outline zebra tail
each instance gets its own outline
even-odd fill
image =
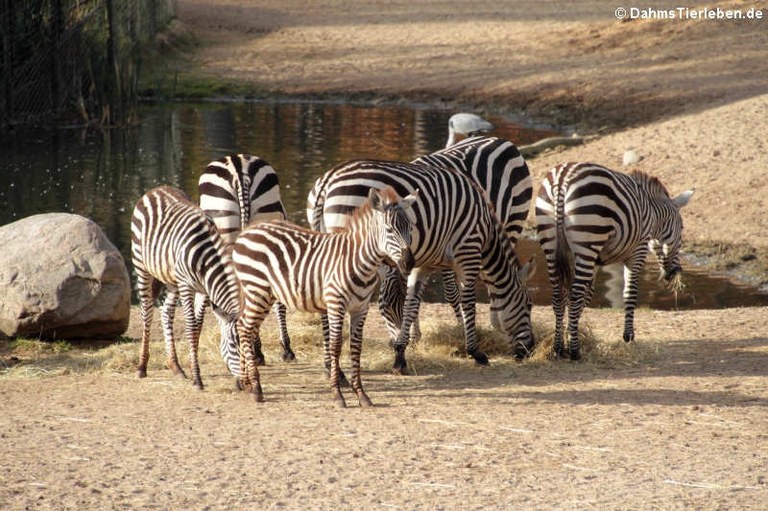
[[[556,274],[558,279],[565,289],[570,289],[572,284],[574,271],[572,255],[565,232],[565,223],[564,190],[559,191],[556,201],[556,217],[555,262]]]
[[[307,208],[312,210],[312,218],[310,219],[310,228],[315,231],[321,232],[325,232],[325,225],[323,219],[323,212],[325,201],[325,187],[319,182],[317,182],[314,190],[314,202],[309,204]]]

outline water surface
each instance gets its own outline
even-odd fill
[[[448,119],[454,111],[398,106],[366,106],[332,103],[302,102],[269,103],[213,103],[158,105],[141,108],[141,124],[127,129],[89,130],[17,130],[0,135],[0,225],[34,214],[57,211],[74,212],[95,219],[129,262],[130,216],[135,202],[146,190],[164,183],[181,188],[196,199],[198,177],[209,161],[232,153],[243,152],[258,155],[271,163],[279,175],[283,200],[291,220],[306,226],[305,209],[306,195],[316,178],[335,165],[351,158],[371,158],[407,161],[445,146]],[[657,281],[657,271],[650,266],[641,283],[640,304],[658,308],[705,308],[768,304],[768,295],[711,276],[687,264],[685,293],[676,297],[667,293]],[[494,134],[523,145],[554,134],[550,129],[518,125],[498,117],[488,117],[497,127]],[[593,306],[620,305],[620,285],[615,272],[601,275]],[[550,303],[545,263],[540,259],[534,284],[536,304]],[[520,243],[521,256],[527,258],[534,252],[540,258],[536,242]],[[427,300],[442,300],[438,283],[427,293]]]

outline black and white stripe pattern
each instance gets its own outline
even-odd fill
[[[329,171],[315,183],[314,204],[310,204],[315,226],[322,226],[331,232],[344,228],[348,223],[351,210],[364,199],[369,189],[392,186],[399,195],[405,195],[418,188],[420,192],[414,211],[416,215],[411,247],[416,265],[408,278],[407,293],[402,311],[402,323],[396,305],[380,302],[395,348],[395,372],[406,372],[405,350],[409,340],[410,327],[418,313],[421,297],[429,272],[436,269],[449,269],[455,272],[461,287],[462,318],[465,331],[467,352],[480,364],[487,364],[487,356],[478,349],[475,326],[475,286],[480,276],[488,285],[494,323],[506,334],[516,353],[520,354],[531,348],[533,343],[530,320],[530,299],[525,285],[531,269],[530,265],[520,266],[511,242],[480,188],[469,178],[453,170],[406,163],[361,160],[344,163]],[[383,286],[383,294],[392,293],[394,287],[386,279],[397,278],[390,269]]]
[[[233,375],[240,377],[239,346],[235,323],[239,312],[239,294],[237,281],[224,250],[221,238],[210,219],[191,200],[183,191],[170,187],[158,187],[147,192],[137,203],[133,212],[131,227],[132,245],[132,260],[137,279],[137,288],[143,323],[143,332],[138,377],[145,377],[149,354],[150,329],[154,302],[163,286],[167,291],[161,314],[166,347],[167,365],[175,374],[184,375],[177,358],[173,336],[173,318],[177,300],[180,299],[185,318],[185,332],[190,348],[190,362],[193,384],[199,388],[203,388],[197,356],[199,336],[202,325],[202,312],[206,303],[205,296],[209,300],[218,319],[221,331],[220,347],[222,356]]]
[[[272,166],[261,158],[246,154],[234,154],[209,163],[198,181],[200,207],[212,218],[226,245],[232,245],[242,228],[253,222],[261,222],[273,220],[285,220],[287,216],[281,198],[278,177]],[[286,320],[286,307],[278,302],[275,307],[280,333],[280,342],[283,349],[282,357],[284,361],[294,360],[295,356],[291,349]],[[263,355],[257,354],[262,363]]]
[[[563,338],[563,317],[568,306],[569,357],[573,359],[581,358],[577,324],[584,308],[591,298],[598,267],[618,262],[624,264],[625,282],[624,292],[625,310],[624,340],[628,342],[634,339],[633,320],[637,297],[638,280],[648,252],[653,249],[658,258],[663,277],[668,281],[678,278],[681,271],[678,254],[683,226],[680,210],[691,199],[692,189],[672,199],[659,180],[640,172],[623,174],[592,163],[568,163],[553,167],[541,184],[536,203],[536,217],[539,240],[547,260],[549,276],[553,289],[553,305],[556,321],[554,348],[556,357],[564,355]]]
[[[531,177],[527,164],[515,145],[510,141],[494,137],[476,136],[451,145],[439,151],[417,158],[413,163],[453,169],[471,178],[479,185],[494,208],[502,223],[505,232],[514,247],[521,234],[530,209],[533,190]],[[453,271],[447,270],[442,272],[446,299],[453,308],[457,319],[461,320],[461,313],[458,289]],[[412,335],[416,338],[421,334],[417,317],[413,325]],[[388,300],[396,302],[397,298],[384,297]]]
[[[363,327],[372,294],[378,281],[378,269],[386,259],[407,269],[412,265],[410,243],[414,195],[401,199],[390,189],[379,191],[371,190],[369,201],[355,212],[348,223],[349,230],[334,234],[317,233],[283,221],[258,224],[245,229],[236,240],[232,254],[235,271],[241,284],[242,308],[237,327],[245,349],[260,347],[259,329],[266,314],[276,299],[294,309],[327,314],[328,322],[327,353],[331,353],[330,374],[332,395],[338,405],[346,406],[339,387],[340,377],[339,363],[344,315],[350,315],[350,351],[353,368],[351,383],[361,406],[370,406],[371,402],[361,386],[360,359]],[[258,384],[258,372],[252,353],[246,351],[244,355],[249,380]]]

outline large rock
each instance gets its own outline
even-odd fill
[[[111,338],[124,333],[128,326],[130,309],[130,279],[122,256],[96,223],[82,216],[64,213],[53,213],[34,216],[0,227],[0,333],[10,337],[19,336],[50,339],[77,338]]]

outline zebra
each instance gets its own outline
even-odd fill
[[[232,254],[234,270],[241,284],[242,307],[238,322],[238,331],[244,345],[260,346],[259,329],[268,309],[277,300],[295,309],[328,314],[328,327],[324,329],[325,355],[330,354],[330,377],[332,397],[339,407],[347,406],[340,390],[340,374],[339,364],[344,316],[347,312],[350,317],[350,352],[353,368],[351,384],[361,406],[371,406],[372,402],[363,390],[360,373],[360,360],[363,328],[372,294],[378,281],[378,268],[387,258],[406,272],[410,267],[413,259],[410,251],[411,227],[414,217],[412,208],[419,191],[400,199],[391,188],[380,191],[370,190],[367,202],[355,211],[348,224],[348,230],[335,234],[319,233],[282,221],[257,224],[246,229],[237,237]],[[249,377],[252,373],[256,366],[247,361]]]
[[[436,269],[453,269],[461,285],[462,318],[467,352],[479,364],[488,365],[488,357],[478,349],[475,326],[475,284],[481,276],[488,286],[491,301],[492,321],[507,336],[517,356],[523,356],[533,345],[530,317],[531,302],[525,285],[534,268],[532,261],[521,266],[503,227],[479,186],[462,174],[453,170],[416,164],[370,160],[353,160],[332,169],[316,181],[312,215],[313,223],[333,232],[344,228],[348,223],[352,209],[363,201],[369,189],[392,186],[401,197],[418,188],[420,192],[414,208],[416,216],[411,245],[415,267],[409,275],[402,314],[384,301],[380,301],[381,311],[387,324],[395,353],[394,372],[404,374],[407,370],[405,350],[409,342],[411,324],[417,316],[421,297],[429,271]],[[380,295],[391,293],[392,270],[385,270],[388,274],[385,278]]]
[[[536,216],[538,237],[547,261],[549,277],[553,290],[553,306],[555,317],[554,356],[564,356],[563,337],[563,319],[567,304],[568,310],[569,357],[574,360],[581,358],[577,324],[584,308],[591,299],[598,267],[616,262],[624,264],[625,283],[624,287],[625,317],[623,338],[627,343],[634,340],[634,312],[636,304],[638,279],[648,252],[652,250],[656,254],[664,279],[674,286],[680,286],[681,268],[678,255],[683,225],[680,210],[690,200],[693,190],[685,191],[673,199],[659,179],[638,171],[624,175],[593,163],[563,163],[551,169],[542,182],[536,201]]]
[[[533,192],[533,185],[528,166],[516,146],[508,140],[492,137],[479,136],[469,138],[438,151],[418,158],[412,162],[434,166],[454,169],[472,178],[482,189],[499,216],[506,234],[514,246],[521,235],[530,209]],[[442,274],[446,299],[453,309],[458,321],[462,322],[459,293],[454,274],[451,270],[444,270]],[[420,333],[418,318],[414,319],[413,330],[414,338],[418,338]],[[389,302],[400,302],[402,298],[382,295]]]
[[[209,163],[199,179],[198,184],[200,207],[212,218],[226,245],[231,247],[242,228],[254,221],[287,220],[286,211],[281,200],[278,177],[272,166],[261,158],[246,154],[233,154]],[[285,362],[295,360],[295,355],[292,350],[286,322],[286,306],[277,302],[275,309],[280,335],[280,343],[283,349],[282,358]],[[263,363],[264,357],[262,353],[256,353],[259,364]]]
[[[222,357],[233,375],[240,377],[239,337],[235,327],[239,310],[239,290],[237,281],[221,238],[214,225],[201,209],[194,205],[189,196],[182,191],[168,186],[160,186],[145,193],[138,201],[133,211],[131,225],[131,247],[132,261],[137,280],[137,290],[143,327],[142,342],[137,373],[139,378],[146,377],[149,357],[150,330],[153,313],[153,303],[164,286],[167,292],[162,306],[161,318],[165,342],[167,365],[175,375],[186,377],[178,362],[173,335],[173,320],[177,299],[180,299],[184,314],[186,335],[190,348],[190,364],[193,386],[203,389],[197,355],[202,316],[201,308],[205,307],[207,301],[199,298],[204,295],[209,300],[217,317],[221,332],[220,349]]]

